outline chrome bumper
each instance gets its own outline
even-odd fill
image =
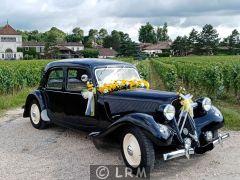
[[[193,148],[189,148],[191,149],[182,149],[175,151],[169,153],[163,154],[163,158],[165,161],[168,160],[183,156],[186,156],[187,158],[191,157],[189,156],[196,153],[195,152]],[[217,139],[212,142],[214,146],[214,147],[219,144],[222,144],[223,140],[225,140],[231,136],[229,135],[231,134],[227,133],[223,135],[220,134],[218,138],[219,139]]]

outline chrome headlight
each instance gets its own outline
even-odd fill
[[[212,103],[210,98],[204,98],[202,102],[202,106],[205,111],[209,111],[212,107]]]
[[[175,117],[175,110],[174,106],[171,105],[171,104],[167,104],[169,105],[166,105],[163,111],[163,113],[166,119],[170,121],[171,120]]]

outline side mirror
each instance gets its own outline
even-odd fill
[[[88,80],[88,75],[84,74],[81,76],[81,81],[83,82],[87,82]]]

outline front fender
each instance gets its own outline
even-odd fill
[[[202,131],[203,132],[211,130],[216,130],[222,128],[224,124],[224,119],[220,111],[214,105],[211,110],[204,116],[199,118],[195,118],[196,127],[199,135]]]
[[[30,93],[27,97],[25,104],[24,109],[23,117],[29,117],[30,105],[32,101],[33,99],[34,101],[34,99],[38,101],[41,111],[45,110],[46,109],[46,105],[45,104],[44,99],[40,90],[35,90],[34,92]]]
[[[147,114],[141,113],[133,113],[123,117],[116,121],[100,133],[93,133],[89,134],[94,138],[103,138],[108,135],[112,133],[116,130],[124,126],[136,126],[142,129],[145,134],[157,145],[162,146],[167,146],[171,144],[173,136],[173,132],[168,129],[160,130],[160,126],[156,122],[152,116]]]

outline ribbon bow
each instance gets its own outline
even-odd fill
[[[180,94],[181,99],[182,99],[180,103],[181,103],[182,107],[181,110],[186,112],[190,114],[189,115],[193,118],[194,117],[192,103],[193,103],[192,98],[193,96],[189,94],[186,95]]]

